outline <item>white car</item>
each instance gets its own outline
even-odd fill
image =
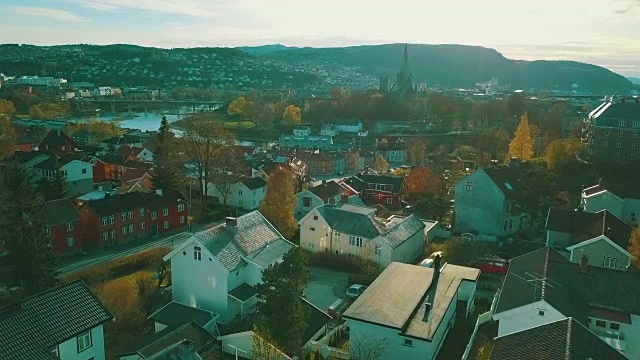
[[[365,291],[366,287],[366,286],[358,284],[353,284],[355,285],[352,285],[348,288],[346,293],[347,297],[354,299],[358,297]]]

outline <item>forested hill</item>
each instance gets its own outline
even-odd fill
[[[571,90],[573,84],[578,84],[578,91],[624,93],[635,87],[628,79],[600,66],[570,61],[524,61],[507,59],[496,50],[476,46],[408,44],[409,62],[415,82],[425,82],[430,86],[457,87],[474,87],[476,83],[487,81],[493,77],[498,77],[501,84],[510,84],[512,89],[559,90]],[[360,46],[338,48],[301,48],[267,52],[261,56],[288,62],[324,65],[338,65],[361,68],[363,73],[373,76],[388,75],[393,81],[393,76],[400,67],[403,57],[404,44],[388,44],[384,45]]]

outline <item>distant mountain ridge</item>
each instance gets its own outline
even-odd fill
[[[279,44],[271,44],[267,45],[255,46],[235,47],[235,48],[244,52],[250,55],[264,55],[273,53],[277,52],[290,50],[299,49],[298,47],[291,47]]]
[[[409,62],[413,75],[414,82],[426,82],[428,86],[457,87],[469,88],[480,82],[485,82],[494,77],[498,77],[501,84],[510,84],[512,89],[553,90],[626,93],[635,87],[630,80],[603,67],[574,61],[528,61],[508,59],[496,50],[477,46],[408,44]],[[404,44],[386,44],[384,45],[370,45],[334,48],[298,48],[268,52],[255,55],[291,63],[302,62],[310,64],[328,64],[359,68],[365,74],[373,76],[388,76],[393,80],[396,72],[400,67],[402,61]]]

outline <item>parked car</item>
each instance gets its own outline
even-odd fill
[[[358,297],[365,291],[366,287],[366,286],[359,284],[355,284],[353,285],[352,285],[348,288],[346,293],[347,297],[354,299]]]
[[[338,317],[339,316],[346,310],[347,306],[347,301],[346,301],[342,299],[337,299],[328,309],[327,314],[334,318]]]
[[[477,260],[472,263],[472,266],[479,269],[484,273],[499,274],[506,275],[508,271],[509,265],[509,261],[505,259],[495,256],[487,256],[489,257],[484,257]]]
[[[436,251],[438,252],[433,252],[430,256],[420,262],[419,265],[425,267],[430,268],[434,266],[434,261],[436,256],[442,256],[442,252],[440,251]]]

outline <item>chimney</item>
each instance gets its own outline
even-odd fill
[[[439,254],[435,256],[434,261],[434,276],[433,274],[434,279],[439,279],[441,264],[441,254],[440,256]]]
[[[349,196],[346,194],[342,194],[341,197],[341,202],[345,204],[349,203],[348,202]]]
[[[230,232],[232,236],[233,236],[237,235],[238,231],[237,226],[237,218],[233,217],[226,217],[225,222],[225,226],[228,232]]]
[[[585,254],[583,254],[580,261],[580,272],[583,273],[587,273],[588,271],[588,262],[589,264],[588,256]]]
[[[432,305],[429,298],[427,301],[424,305],[425,307],[425,311],[423,316],[423,320],[424,322],[428,322],[430,314],[432,307]]]
[[[436,291],[438,285],[441,267],[441,255],[435,255],[434,262],[432,279],[428,294],[425,303],[425,311],[423,317],[423,321],[426,322],[429,320],[430,314],[432,307],[435,302]]]
[[[326,180],[322,180],[322,185],[326,185]]]
[[[161,196],[163,195],[163,193],[162,189],[156,189],[155,191],[156,195]]]

